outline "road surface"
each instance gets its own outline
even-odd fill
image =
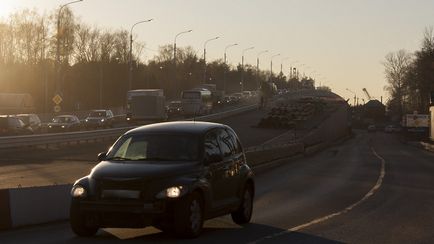
[[[179,240],[163,234],[152,227],[141,229],[103,229],[93,238],[78,238],[72,233],[67,222],[63,222],[0,232],[0,243],[123,243],[122,239],[128,239],[128,243],[172,243],[176,242],[195,243],[363,243],[434,243],[434,161],[434,154],[401,143],[396,136],[391,134],[358,132],[355,137],[341,144],[308,157],[281,161],[279,166],[259,173],[256,178],[257,185],[253,220],[251,224],[241,227],[233,223],[228,216],[207,221],[202,236],[193,240]]]

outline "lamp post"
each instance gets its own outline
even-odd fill
[[[208,42],[219,39],[219,36],[212,38],[205,41],[204,44],[204,55],[203,53],[204,59],[204,72],[203,83],[206,83],[206,74],[207,70],[206,57],[206,46]]]
[[[140,21],[132,25],[130,32],[130,44],[129,61],[129,77],[128,90],[131,90],[132,88],[132,46],[133,40],[132,33],[135,26],[139,24],[149,22],[153,20],[154,19],[150,19],[146,20]]]
[[[281,63],[280,69],[280,73],[283,73],[283,63],[284,61],[289,59],[289,57],[284,57],[286,58],[282,58]]]
[[[241,77],[240,88],[241,92],[243,92],[244,86],[244,54],[246,51],[254,49],[253,45],[252,47],[247,48],[242,50],[242,62]]]
[[[260,87],[259,74],[259,58],[262,54],[267,53],[268,53],[268,50],[264,50],[259,52],[258,51],[257,58],[257,68],[256,73],[257,85],[257,89],[258,91]]]
[[[295,62],[291,62],[290,65],[290,78],[293,78],[295,75],[294,69],[295,69],[294,65],[299,62],[297,61],[293,61]]]
[[[273,58],[274,58],[281,55],[280,53],[275,55],[274,54],[271,58],[270,63],[270,81],[271,81],[273,74]]]
[[[239,45],[236,43],[233,44],[228,45],[225,47],[224,56],[224,61],[225,67],[224,71],[223,84],[223,91],[226,91],[226,77],[227,69],[226,71],[227,59],[227,49],[231,47]]]
[[[192,32],[191,28],[190,30],[179,32],[179,33],[175,35],[174,42],[173,60],[174,70],[174,79],[175,93],[177,93],[178,84],[176,78],[177,78],[176,73],[176,53],[177,49],[176,42],[179,35],[180,37],[180,35]]]
[[[63,9],[65,7],[71,4],[72,4],[84,1],[82,0],[75,0],[77,1],[72,1],[62,5],[59,7],[57,19],[57,26],[56,45],[56,57],[55,70],[57,78],[55,91],[56,89],[56,94],[59,94],[60,92],[60,32],[60,24],[61,12]]]

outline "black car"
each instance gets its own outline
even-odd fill
[[[99,228],[108,227],[142,228],[148,226],[154,226],[164,231],[186,237],[197,237],[201,232],[204,220],[224,215],[231,214],[235,223],[242,224],[248,223],[251,219],[255,186],[252,171],[247,164],[239,139],[233,130],[226,125],[204,122],[169,122],[143,126],[129,131],[120,137],[107,153],[98,154],[100,163],[93,168],[90,174],[76,181],[71,191],[70,223],[73,231],[80,236],[90,236],[95,234]]]
[[[62,115],[54,117],[50,123],[48,123],[47,128],[48,132],[62,132],[77,131],[81,129],[81,123],[79,119],[74,115]]]
[[[172,101],[167,105],[166,109],[167,115],[170,117],[179,116],[183,114],[182,104],[181,101]]]
[[[7,136],[26,135],[33,134],[33,132],[31,128],[27,125],[25,125],[23,121],[17,117],[11,116],[0,116],[0,136]]]
[[[114,116],[112,111],[110,110],[93,110],[89,113],[88,117],[85,120],[85,127],[88,128],[92,129],[101,128],[106,128],[111,127],[113,126]]]

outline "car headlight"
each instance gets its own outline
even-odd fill
[[[86,119],[85,118],[85,122],[88,122],[90,120]]]
[[[101,122],[104,122],[105,120],[106,119],[101,119]]]
[[[128,121],[131,119],[128,117],[125,119]]]
[[[50,125],[47,127],[52,128],[52,126]]]
[[[63,125],[60,127],[64,129],[65,127],[65,125]]]
[[[72,195],[72,197],[77,198],[81,198],[86,197],[86,193],[87,195],[85,188],[79,185],[75,185],[77,186],[74,186],[71,193]]]
[[[171,198],[177,198],[183,195],[186,191],[185,187],[181,186],[174,186],[166,189],[157,194],[156,196],[158,199]]]

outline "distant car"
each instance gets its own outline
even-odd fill
[[[60,132],[73,131],[77,131],[81,129],[81,123],[79,119],[74,115],[62,115],[54,117],[50,123],[48,123],[47,128],[48,132]]]
[[[387,125],[384,130],[386,133],[390,133],[399,132],[401,131],[401,128],[395,125]]]
[[[20,119],[18,117],[10,116],[0,116],[0,136],[7,136],[26,135],[33,134],[33,130]]]
[[[87,118],[85,120],[85,127],[89,129],[104,128],[112,127],[113,126],[114,116],[111,110],[92,110],[89,114]]]
[[[369,125],[367,129],[369,133],[370,132],[375,132],[377,129],[375,125]]]
[[[35,133],[39,133],[41,130],[41,121],[38,115],[34,114],[19,114],[15,115],[17,117],[27,126]]]
[[[167,111],[167,115],[170,117],[181,115],[183,114],[182,104],[181,101],[172,101],[167,105],[166,109]]]
[[[237,102],[241,101],[243,98],[243,97],[242,93],[233,93],[231,96],[235,97],[237,100]]]
[[[242,94],[242,98],[246,100],[250,99],[252,96],[252,95],[251,91],[243,91]]]
[[[128,131],[117,140],[107,153],[101,153],[97,156],[100,163],[93,168],[90,174],[76,181],[71,189],[70,222],[73,232],[80,236],[92,236],[101,228],[111,227],[120,228],[140,228],[151,226],[186,237],[197,237],[201,232],[204,220],[224,215],[231,214],[234,222],[238,224],[245,224],[249,222],[252,215],[255,187],[253,173],[247,164],[241,144],[236,134],[230,127],[221,124],[204,122],[167,122],[148,125]]]

